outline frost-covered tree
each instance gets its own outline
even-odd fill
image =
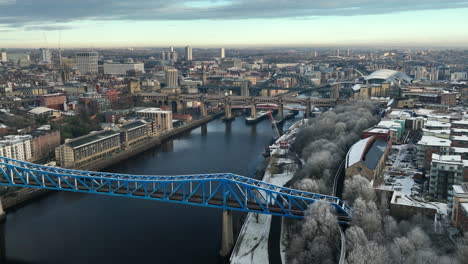
[[[339,254],[340,238],[339,226],[337,220],[337,218],[329,204],[322,202],[318,202],[308,208],[303,222],[299,232],[293,238],[289,246],[288,255],[290,262],[294,264],[309,263],[318,263],[331,264],[336,262],[336,258]]]
[[[359,198],[365,201],[375,201],[376,197],[375,191],[371,185],[368,179],[359,175],[357,175],[352,177],[345,180],[344,187],[343,199],[353,204],[355,200]]]

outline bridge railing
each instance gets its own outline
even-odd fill
[[[308,206],[318,201],[324,201],[332,205],[341,216],[350,217],[350,208],[342,201],[336,197],[305,192],[270,184],[242,176],[229,173],[171,176],[148,176],[74,170],[46,166],[0,157],[0,185],[6,185],[91,193],[95,193],[175,202],[249,212],[253,212],[277,215],[296,218],[302,218]]]

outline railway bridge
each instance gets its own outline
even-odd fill
[[[214,94],[176,94],[154,93],[140,93],[135,95],[136,97],[146,101],[152,101],[157,102],[161,105],[166,104],[170,104],[174,101],[177,105],[177,111],[178,113],[182,112],[186,102],[200,102],[200,112],[203,117],[207,115],[206,103],[214,103],[224,105],[225,111],[225,119],[229,120],[233,118],[232,111],[232,107],[236,105],[245,105],[250,106],[252,118],[256,116],[256,104],[275,104],[278,106],[279,114],[279,120],[283,119],[283,113],[284,105],[289,104],[296,104],[305,107],[306,117],[310,117],[312,106],[334,107],[337,103],[337,99],[313,98],[303,98],[288,96],[265,97],[259,96],[218,95]]]

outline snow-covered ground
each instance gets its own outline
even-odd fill
[[[231,264],[265,264],[269,263],[268,256],[268,242],[272,216],[264,214],[249,213],[241,230],[232,254],[230,260]],[[293,159],[286,158],[279,158],[275,160],[275,164],[283,166],[283,172],[280,174],[272,174],[272,162],[268,165],[262,181],[276,185],[283,186],[294,177],[297,166]],[[291,126],[287,133],[280,138],[274,143],[275,147],[271,148],[272,156],[279,155],[283,157],[287,156],[288,150],[280,148],[279,143],[286,140],[290,142],[294,140],[300,128],[305,122],[299,121]],[[281,243],[281,254],[284,264],[284,250],[283,243]]]
[[[394,192],[392,199],[392,203],[418,207],[432,208],[437,209],[439,215],[447,215],[447,204],[436,202],[429,202],[424,200],[423,193],[424,187],[422,183],[419,183],[414,180],[414,176],[421,173],[416,167],[413,159],[416,154],[416,148],[409,144],[404,145],[398,145],[392,146],[392,154],[389,155],[386,168],[384,172],[384,181],[377,189],[389,190]]]
[[[270,215],[263,214],[249,213],[242,228],[230,259],[231,263],[236,264],[259,264],[268,263],[268,241],[270,229],[271,219]],[[290,167],[294,166],[285,166],[287,169],[281,174],[271,174],[271,167],[269,166],[266,171],[262,181],[281,186],[285,185],[294,176],[295,170]],[[293,160],[287,159],[279,159],[277,164],[294,164]]]
[[[419,196],[423,187],[422,185],[415,182],[414,176],[422,173],[417,170],[413,161],[412,160],[415,155],[415,148],[409,145],[397,145],[392,147],[392,154],[388,156],[387,166],[384,171],[384,181],[381,185],[377,187],[379,189],[395,191],[401,193],[402,195],[415,196]]]

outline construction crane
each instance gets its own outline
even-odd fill
[[[272,125],[275,135],[275,139],[279,138],[281,135],[277,126],[277,122],[274,120],[271,109],[269,112],[268,110],[268,115],[269,119],[272,123]]]

